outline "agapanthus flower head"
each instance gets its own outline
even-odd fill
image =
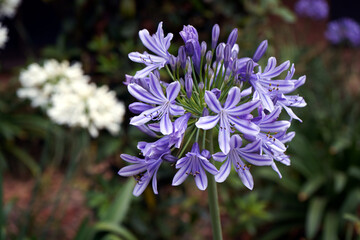
[[[298,0],[298,1],[295,5],[295,10],[298,15],[310,18],[315,20],[319,20],[326,19],[328,16],[329,12],[329,8],[328,3],[324,0]]]
[[[3,17],[13,17],[15,15],[16,11],[17,8],[21,1],[22,0],[1,0],[0,3],[0,18]]]
[[[22,71],[20,75],[20,82],[22,86],[17,93],[20,98],[29,99],[33,107],[40,107],[44,109],[52,120],[58,124],[74,127],[87,128],[92,137],[97,137],[100,129],[107,129],[110,133],[115,134],[119,132],[121,123],[125,112],[124,104],[118,101],[114,92],[110,91],[107,86],[97,87],[96,85],[89,82],[89,77],[84,74],[79,63],[71,65],[66,61],[60,63],[55,60],[46,60],[43,66],[36,63],[31,64],[28,68]]]
[[[353,46],[360,46],[360,26],[357,22],[350,18],[343,18],[329,22],[325,33],[325,37],[333,44],[339,44],[345,41],[347,41]]]
[[[139,181],[134,190],[136,196],[143,192],[152,177],[154,193],[157,193],[155,174],[163,163],[171,162],[178,170],[173,179],[172,185],[180,185],[190,175],[194,177],[197,187],[201,190],[206,190],[208,177],[214,177],[217,182],[224,182],[233,167],[246,188],[253,189],[254,181],[250,172],[250,166],[270,166],[281,176],[275,162],[280,162],[286,165],[290,165],[290,159],[286,153],[287,147],[285,143],[291,141],[295,133],[287,133],[292,119],[301,120],[293,111],[291,107],[303,107],[307,104],[300,95],[289,95],[305,82],[305,76],[294,78],[295,66],[288,61],[278,65],[275,57],[270,57],[264,71],[258,62],[264,57],[269,41],[262,41],[252,57],[239,57],[239,47],[236,43],[238,32],[236,28],[229,34],[226,42],[219,42],[220,28],[217,24],[212,28],[211,41],[211,50],[207,50],[207,44],[199,41],[199,34],[192,25],[184,26],[179,35],[184,43],[177,51],[178,56],[172,56],[167,51],[170,45],[166,45],[165,54],[151,50],[161,56],[163,63],[158,65],[149,63],[133,77],[127,75],[126,84],[130,94],[140,102],[131,103],[129,108],[135,115],[129,122],[149,135],[159,137],[155,142],[139,142],[138,147],[143,158],[134,157],[124,154],[120,155],[124,160],[132,164],[121,169],[119,174],[123,176],[134,176]],[[159,70],[165,68],[169,74],[168,81],[160,80]],[[162,41],[154,35],[152,39],[153,47],[160,46]],[[219,171],[213,164],[213,159],[223,163]],[[149,40],[143,44],[150,49]],[[134,52],[128,56],[134,61]],[[157,32],[162,32],[161,23]],[[142,30],[139,35],[142,35],[148,31]],[[215,149],[211,147],[214,141]]]
[[[2,26],[1,22],[0,24],[0,49],[3,49],[8,39],[8,29],[6,27]]]

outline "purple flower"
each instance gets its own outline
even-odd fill
[[[257,140],[249,144],[242,148],[242,138],[238,135],[232,135],[230,142],[230,150],[228,154],[226,154],[219,152],[213,155],[214,160],[222,162],[226,160],[221,167],[218,174],[214,177],[217,182],[222,182],[226,180],[231,170],[231,165],[234,167],[240,178],[243,183],[247,188],[252,189],[254,184],[252,176],[249,170],[250,167],[246,165],[243,161],[244,160],[249,163],[258,166],[269,166],[274,162],[270,157],[264,156],[259,153],[260,151],[261,141]]]
[[[290,80],[272,80],[272,78],[279,76],[282,72],[288,69],[290,65],[289,60],[276,67],[276,60],[274,57],[270,57],[267,65],[263,73],[259,67],[259,73],[253,73],[254,64],[252,60],[248,61],[246,68],[246,73],[240,75],[240,80],[247,80],[251,84],[254,89],[253,99],[260,99],[262,106],[270,112],[274,110],[274,104],[272,98],[276,96],[281,94],[290,92],[294,90],[294,82]]]
[[[210,156],[210,152],[205,149],[200,153],[199,147],[197,142],[195,142],[192,147],[191,151],[186,154],[186,156],[178,160],[176,164],[176,169],[180,169],[175,175],[172,184],[173,186],[177,186],[184,182],[188,175],[193,175],[197,186],[201,190],[206,190],[208,182],[205,170],[211,174],[214,175],[218,174],[218,170],[209,161]]]
[[[156,175],[158,170],[160,166],[163,161],[161,157],[156,159],[148,158],[143,159],[126,154],[121,154],[121,158],[126,161],[134,164],[132,165],[126,166],[119,170],[118,174],[122,176],[135,176],[137,183],[134,188],[133,195],[138,196],[145,190],[151,179],[152,179],[152,185],[154,193],[156,194],[158,193],[157,188],[157,182]]]
[[[169,84],[166,90],[166,98],[163,92],[160,82],[154,74],[150,73],[149,84],[149,90],[146,89],[137,84],[132,83],[128,85],[128,90],[130,94],[139,100],[146,103],[135,102],[128,107],[133,110],[136,109],[136,111],[141,112],[141,114],[132,118],[130,124],[137,126],[142,125],[152,120],[160,120],[160,129],[162,134],[167,135],[173,132],[173,125],[170,119],[170,115],[183,115],[185,111],[182,107],[175,104],[175,100],[180,90],[180,82],[174,82]],[[158,105],[155,107],[152,105]]]
[[[282,137],[284,136],[283,132],[285,132],[290,126],[290,122],[282,120],[283,121],[277,121],[278,118],[281,112],[281,107],[275,107],[274,111],[267,115],[259,108],[260,116],[253,119],[253,121],[258,125],[260,129],[260,133],[255,137],[246,135],[245,137],[250,141],[261,140],[261,151],[272,159],[279,161],[286,165],[290,165],[290,161],[288,157],[284,152],[286,151],[285,141]],[[271,166],[279,174],[280,178],[282,176],[276,167],[275,162]]]
[[[329,7],[326,1],[324,0],[299,0],[295,5],[295,9],[296,13],[302,16],[311,18],[312,19],[319,20],[327,18],[329,11]]]
[[[346,40],[350,42],[352,46],[359,46],[360,44],[360,25],[355,21],[349,18],[341,18],[343,19],[335,20],[333,21],[328,24],[327,29],[325,33],[325,37],[332,43],[334,44],[338,44]]]
[[[258,101],[251,101],[238,106],[237,105],[241,99],[241,95],[239,87],[232,87],[229,92],[225,103],[223,107],[215,95],[215,94],[210,91],[205,91],[205,101],[210,109],[218,115],[210,116],[200,117],[196,124],[197,127],[205,130],[212,129],[220,120],[220,125],[218,138],[220,150],[226,155],[230,150],[230,137],[231,127],[235,127],[239,131],[245,134],[252,135],[254,136],[258,134],[259,130],[258,126],[250,121],[252,117],[251,113],[255,108],[259,106],[260,102]]]
[[[171,56],[168,51],[173,34],[169,33],[165,38],[164,33],[162,27],[162,22],[160,22],[158,26],[157,32],[150,37],[149,31],[145,29],[139,31],[139,36],[144,46],[157,55],[149,54],[146,52],[142,53],[136,52],[131,52],[128,56],[133,62],[143,63],[147,66],[145,68],[137,72],[134,77],[137,78],[142,78],[147,76],[152,70],[159,69],[165,66],[169,61]]]

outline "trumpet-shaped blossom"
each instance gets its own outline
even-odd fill
[[[251,117],[250,113],[256,108],[257,108],[260,102],[258,101],[251,101],[238,106],[237,105],[241,99],[241,95],[239,87],[234,87],[230,89],[230,90],[224,106],[222,108],[221,104],[215,95],[215,94],[210,91],[205,91],[205,101],[210,109],[218,115],[212,116],[205,116],[200,118],[196,124],[197,127],[205,130],[212,129],[219,121],[219,134],[218,138],[220,150],[226,155],[230,150],[230,132],[232,132],[231,126],[235,128],[242,133],[254,136],[258,134],[259,130],[258,126],[250,121]]]
[[[218,174],[218,171],[214,165],[210,163],[208,159],[209,159],[211,155],[209,151],[205,149],[200,152],[198,143],[196,141],[192,147],[191,151],[186,154],[186,156],[178,160],[176,164],[176,168],[180,170],[175,174],[172,184],[174,186],[179,185],[184,182],[186,178],[190,175],[194,176],[195,182],[197,186],[200,190],[205,190],[208,184],[208,180],[206,175],[205,170],[211,174],[214,175]]]
[[[333,44],[338,44],[344,41],[348,41],[353,46],[359,46],[360,44],[360,26],[357,22],[352,19],[348,18],[342,18],[329,22],[327,28],[325,32],[325,37]]]
[[[122,169],[117,172],[121,176],[134,176],[137,182],[137,183],[133,191],[133,195],[138,196],[145,190],[152,178],[152,187],[155,194],[158,194],[157,187],[157,182],[156,175],[159,168],[163,160],[162,158],[164,154],[161,155],[156,158],[147,158],[143,159],[126,154],[121,154],[121,158],[126,161],[133,164],[122,168]]]
[[[131,119],[130,124],[137,126],[142,125],[152,120],[160,120],[160,130],[162,134],[166,135],[170,134],[173,130],[173,126],[170,119],[170,115],[184,115],[184,108],[175,104],[175,100],[180,90],[180,82],[175,82],[171,83],[166,90],[166,98],[163,92],[160,82],[155,75],[151,73],[149,80],[149,90],[145,89],[139,85],[133,83],[128,85],[128,89],[130,94],[139,100],[146,103],[137,102],[130,105],[130,108],[135,109],[141,113],[140,115],[136,116]],[[155,107],[151,105],[158,105]]]
[[[249,144],[242,148],[242,138],[238,135],[232,135],[230,142],[230,150],[228,154],[226,154],[219,152],[213,155],[214,160],[221,162],[225,162],[221,167],[218,174],[214,177],[217,182],[222,182],[226,180],[230,173],[231,169],[231,165],[234,167],[240,178],[243,183],[247,188],[252,189],[254,184],[253,178],[249,170],[251,165],[246,165],[243,160],[250,164],[258,166],[269,166],[273,163],[272,159],[266,156],[259,154],[261,145],[261,141],[257,140]]]
[[[160,22],[158,26],[157,32],[150,37],[148,30],[144,29],[139,32],[139,36],[144,46],[157,55],[150,54],[146,52],[142,53],[136,52],[129,53],[129,57],[132,61],[145,64],[146,66],[145,68],[137,72],[134,77],[137,78],[142,78],[148,76],[149,73],[156,69],[160,69],[166,65],[169,61],[171,56],[168,50],[170,46],[170,42],[174,35],[170,33],[164,38],[164,32],[162,28],[162,22]]]

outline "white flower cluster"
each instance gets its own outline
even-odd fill
[[[22,0],[0,0],[0,17],[13,17],[15,14],[17,8],[21,1]]]
[[[6,41],[7,43],[8,37],[8,29],[6,27],[2,26],[1,22],[0,24],[0,49],[4,48]]]
[[[89,82],[89,77],[84,75],[79,63],[71,65],[66,61],[60,63],[55,60],[48,60],[44,63],[43,67],[35,63],[31,64],[28,68],[22,71],[20,75],[20,81],[23,87],[19,89],[17,93],[20,98],[30,99],[31,103],[33,107],[41,107],[46,110],[49,117],[55,122],[62,125],[67,125],[71,127],[76,127],[87,128],[92,137],[97,137],[99,129],[107,129],[110,133],[115,134],[120,130],[120,126],[125,112],[125,108],[123,103],[117,101],[115,93],[109,90],[107,86],[98,87],[94,84]]]

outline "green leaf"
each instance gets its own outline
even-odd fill
[[[5,147],[7,151],[11,152],[14,156],[18,158],[22,163],[28,167],[31,172],[33,176],[38,176],[38,175],[40,172],[40,168],[39,166],[31,156],[26,152],[20,148],[10,143],[7,143]]]
[[[110,232],[121,236],[128,240],[136,240],[136,237],[129,231],[123,227],[110,222],[107,222],[103,221],[105,222],[100,222],[96,224],[95,223],[94,229],[99,232]]]
[[[90,219],[86,218],[81,222],[81,224],[78,229],[75,237],[74,240],[85,240],[92,239],[92,237],[91,237],[93,233],[92,229],[88,227],[89,220]]]
[[[347,180],[347,177],[345,173],[341,172],[337,172],[335,173],[334,174],[334,189],[336,193],[340,193],[344,188],[346,184]]]
[[[307,238],[312,239],[314,238],[321,224],[323,214],[326,204],[326,200],[322,198],[315,198],[310,201],[310,205],[307,213],[305,226],[306,236]]]
[[[285,21],[289,23],[294,23],[296,21],[296,17],[292,11],[284,7],[278,7],[273,9],[272,8],[272,13],[280,17]]]
[[[305,201],[306,200],[316,191],[322,186],[325,181],[325,177],[320,175],[309,180],[304,184],[298,196],[301,201]]]
[[[120,189],[119,190],[112,204],[109,208],[107,213],[104,219],[103,220],[107,222],[111,222],[115,224],[120,224],[123,220],[130,207],[131,199],[133,198],[132,191],[135,184],[135,183],[134,179],[129,179],[125,185]]]
[[[336,240],[338,239],[337,235],[338,223],[338,217],[336,213],[332,212],[328,212],[325,217],[324,223],[324,227],[323,240]]]

